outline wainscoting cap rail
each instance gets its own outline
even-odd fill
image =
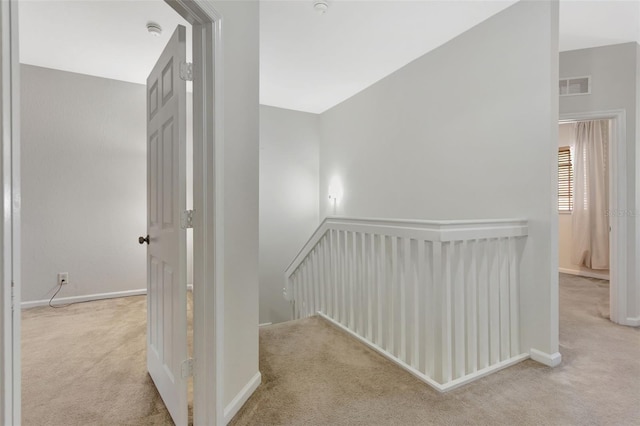
[[[527,224],[527,219],[523,218],[511,218],[489,219],[473,219],[451,220],[425,220],[403,219],[375,218],[362,218],[333,216],[327,216],[322,222],[332,222],[337,221],[341,222],[358,223],[364,222],[382,224],[407,225],[430,226],[465,226],[477,224],[479,225],[502,224]]]
[[[287,268],[285,274],[287,282],[284,293],[285,299],[289,300],[289,278],[312,250],[329,229],[420,239],[437,242],[455,241],[494,238],[519,237],[528,235],[528,220],[521,218],[493,219],[459,220],[421,220],[343,217],[337,216],[327,216],[321,223]]]

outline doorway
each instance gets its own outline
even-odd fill
[[[604,215],[608,218],[609,234],[608,242],[609,248],[609,269],[608,273],[609,287],[609,317],[612,322],[626,324],[627,263],[626,252],[627,237],[626,228],[626,221],[617,216],[616,212],[626,211],[626,135],[625,128],[626,122],[624,109],[609,111],[567,114],[561,115],[559,123],[561,139],[558,144],[566,147],[567,143],[562,141],[563,133],[566,138],[571,138],[572,131],[571,127],[581,123],[597,121],[607,123],[608,149],[606,155],[607,184],[605,188],[607,192]],[[568,233],[566,228],[572,221],[567,216],[567,212],[560,212],[559,231],[565,235],[559,235],[559,242],[564,236],[566,253],[560,253],[560,266],[565,261],[565,267],[559,272],[571,272],[600,279],[607,278],[606,274],[600,271],[582,267],[578,264],[566,268],[570,258],[571,245],[568,241]],[[562,250],[562,241],[558,247]],[[564,223],[565,229],[562,229]]]
[[[602,286],[609,286],[610,247],[609,216],[609,176],[608,155],[612,120],[592,120],[590,121],[567,121],[559,124],[558,172],[559,254],[559,273],[586,278],[582,283]],[[610,319],[608,293],[606,300],[598,303],[599,315]],[[566,281],[571,281],[571,277],[561,276],[561,284]]]
[[[209,1],[198,3],[178,0],[167,3],[193,26],[194,53],[194,92],[198,94],[194,100],[194,159],[198,159],[194,165],[194,208],[203,214],[194,216],[194,226],[200,231],[194,237],[194,283],[202,283],[194,286],[194,353],[201,362],[194,365],[194,422],[205,424],[224,418],[217,377],[221,377],[221,366],[216,355],[222,323],[221,319],[222,311],[215,306],[223,306],[221,282],[214,272],[221,257],[212,256],[221,239],[215,231],[218,221],[208,219],[215,216],[215,212],[223,207],[218,196],[219,187],[212,172],[217,161],[222,161],[222,148],[214,136],[222,131],[222,121],[212,114],[223,93],[214,93],[213,87],[221,87],[221,73],[214,72],[221,64],[220,48],[221,44],[220,31],[221,17]],[[4,197],[11,207],[6,210],[2,229],[4,278],[2,303],[3,385],[1,413],[6,424],[19,424],[21,419],[20,404],[20,310],[18,306],[21,287],[20,272],[21,266],[20,231],[20,136],[18,30],[18,1],[1,2],[0,13],[2,37],[1,53],[2,79],[3,177]],[[207,311],[207,327],[202,326]]]
[[[186,156],[186,83],[178,69],[186,60],[186,28],[180,24],[176,32],[164,14],[178,15],[166,5],[159,2],[160,12],[152,8],[140,12],[160,21],[166,34],[162,38],[141,33],[163,62],[153,68],[139,70],[143,78],[152,73],[154,86],[22,64],[22,200],[23,204],[22,248],[23,306],[45,305],[24,313],[23,366],[23,422],[39,425],[47,420],[62,423],[65,417],[83,419],[83,423],[105,423],[107,418],[118,423],[136,422],[148,406],[162,406],[144,401],[158,400],[154,383],[177,424],[187,422],[187,375],[181,375],[181,362],[193,357],[187,352],[186,233],[179,220],[186,207],[186,170],[192,168]],[[119,12],[115,3],[51,5],[71,14],[86,16],[100,11],[95,27]],[[23,48],[33,60],[30,39],[42,39],[45,34],[34,34],[34,12],[55,16],[56,10],[42,10],[49,6],[28,4],[23,9]],[[102,391],[123,397],[136,388],[140,391],[140,400],[131,394],[122,402],[131,409],[99,410]],[[135,295],[147,294],[147,304],[127,301],[91,302],[94,318],[83,316],[84,306],[71,306],[80,302]],[[147,251],[164,264],[164,274],[147,273]],[[88,53],[86,61],[119,61],[109,54],[111,45],[105,45],[96,58]],[[153,206],[161,218],[163,238],[146,213]],[[146,336],[151,336],[149,354],[159,353],[164,361],[144,360]],[[69,28],[73,39],[84,40],[92,36],[76,26]],[[155,111],[148,102],[154,93],[162,98]],[[138,245],[138,234],[152,234],[146,245]],[[168,362],[172,375],[166,380],[163,369]],[[147,279],[161,276],[161,285]],[[53,356],[61,348],[68,356]],[[56,368],[47,368],[54,357]],[[154,381],[146,379],[147,368]],[[97,417],[84,417],[87,411]],[[163,303],[158,307],[158,292]],[[164,322],[171,327],[157,327]],[[42,401],[52,401],[43,407]]]

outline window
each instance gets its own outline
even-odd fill
[[[571,152],[570,147],[560,147],[558,155],[558,210],[561,212],[571,212],[573,208],[573,167],[571,159]]]

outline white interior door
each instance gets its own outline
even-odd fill
[[[187,379],[183,373],[183,363],[187,362],[186,259],[186,230],[182,228],[181,218],[186,206],[186,82],[180,78],[180,68],[186,59],[186,27],[178,26],[147,80],[148,199],[147,282],[147,368],[176,425],[186,425],[188,420],[187,395]]]

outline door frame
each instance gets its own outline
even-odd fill
[[[224,272],[223,229],[223,139],[224,135],[222,109],[215,107],[223,104],[222,48],[223,44],[222,15],[218,13],[212,0],[163,0],[192,25],[194,76],[193,88],[194,228],[199,232],[194,232],[194,405],[193,419],[195,424],[224,424],[222,351],[224,302],[223,283]],[[20,105],[18,39],[18,0],[0,1],[0,84],[2,101],[0,105],[1,146],[0,155],[0,176],[2,188],[3,217],[0,223],[0,266],[2,283],[0,311],[0,363],[0,392],[3,396],[0,400],[0,418],[3,424],[21,424],[20,310],[19,306],[21,281],[20,216]]]
[[[609,212],[628,212],[627,188],[626,143],[626,109],[613,110],[560,114],[559,123],[598,120],[611,120],[613,124],[610,129],[609,160]],[[620,220],[610,220],[610,295],[610,320],[616,323],[626,325],[635,325],[629,323],[627,315],[628,273],[627,245],[628,241],[626,216],[609,216]]]
[[[0,1],[0,51],[0,91],[2,98],[0,105],[1,125],[0,176],[2,188],[2,219],[0,223],[0,245],[1,257],[0,261],[2,288],[0,292],[2,301],[0,320],[0,327],[2,350],[0,356],[2,363],[0,371],[0,392],[3,396],[0,402],[0,418],[3,424],[20,424],[21,404],[21,382],[20,357],[21,349],[20,328],[21,312],[19,303],[20,297],[20,261],[20,202],[21,198],[20,185],[20,102],[18,34],[18,3],[12,0],[8,2]]]

